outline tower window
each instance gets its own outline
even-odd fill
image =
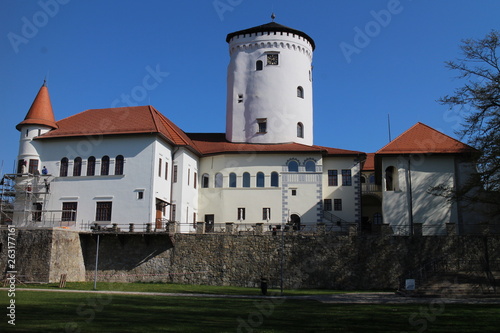
[[[259,118],[261,119],[257,119],[258,127],[258,132],[256,133],[266,133],[267,131],[267,118]]]
[[[260,60],[259,59],[256,63],[256,71],[261,71],[263,68],[263,62]]]
[[[250,187],[250,174],[247,172],[246,171],[243,175],[243,187]]]
[[[298,162],[294,160],[293,160],[288,163],[288,172],[298,172],[299,166]]]
[[[314,161],[310,160],[305,163],[305,168],[306,172],[315,172],[316,170],[316,163]]]
[[[388,166],[385,171],[386,187],[386,191],[394,191],[397,189],[398,183],[398,176],[397,169],[393,166]]]
[[[297,137],[302,138],[304,137],[304,127],[302,123],[300,122],[298,123],[297,124]]]
[[[267,54],[267,65],[278,65],[279,63],[279,55],[275,53],[271,53],[273,54]]]
[[[271,175],[271,187],[279,187],[279,174],[276,172],[272,172]]]
[[[202,188],[208,188],[209,186],[209,175],[205,173],[205,174],[202,175]]]
[[[243,103],[243,94],[238,94],[238,103]]]
[[[303,87],[299,86],[297,88],[297,97],[302,98],[304,98],[304,91]]]
[[[235,173],[230,173],[229,178],[229,187],[235,188],[237,185],[237,177]]]
[[[38,168],[39,160],[37,159],[30,159],[29,162],[28,173],[32,174],[36,174],[35,175],[39,173]]]
[[[256,186],[259,187],[264,187],[265,185],[265,177],[264,173],[260,172],[258,172],[256,178]]]

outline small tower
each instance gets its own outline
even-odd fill
[[[45,80],[33,102],[24,120],[15,127],[21,132],[18,158],[17,171],[18,174],[25,173],[35,174],[39,172],[41,167],[39,164],[40,159],[39,150],[35,142],[32,139],[58,127],[55,121],[49,94]]]
[[[295,142],[309,145],[313,145],[313,116],[312,61],[315,44],[312,38],[300,31],[276,23],[274,22],[228,34],[226,40],[229,44],[230,62],[228,66],[227,81],[226,139],[231,142],[272,144],[277,143]]]

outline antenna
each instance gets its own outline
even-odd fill
[[[392,141],[391,134],[390,117],[390,115],[388,112],[388,128],[389,142],[391,142]]]

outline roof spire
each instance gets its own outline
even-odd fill
[[[274,21],[276,17],[275,13],[274,12],[271,14],[271,18],[273,22],[274,22]]]
[[[59,128],[55,120],[53,111],[48,90],[46,83],[46,79],[44,79],[44,82],[33,102],[24,120],[15,127],[20,131],[21,126],[30,124],[35,125],[40,125],[50,127],[54,129]]]

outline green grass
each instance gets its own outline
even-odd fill
[[[261,295],[260,288],[251,288],[224,286],[190,285],[163,283],[121,283],[97,282],[97,290],[112,291],[152,292],[163,293],[189,293],[208,294],[241,295]],[[284,290],[284,294],[289,296],[293,295],[297,296],[302,295],[317,295],[347,293],[346,291],[314,289],[302,289],[300,290]],[[64,289],[81,290],[93,290],[94,286],[93,282],[68,282]],[[24,288],[53,289],[59,289],[59,283],[53,283],[49,284],[29,284],[25,286],[17,286]],[[275,289],[269,289],[268,293],[279,294],[281,290]]]
[[[7,318],[4,313],[0,318],[0,332],[211,332],[385,332],[498,332],[498,320],[500,313],[499,305],[408,305],[374,305],[328,304],[308,300],[242,299],[116,295],[106,294],[58,293],[38,291],[17,290],[16,295],[16,324],[15,328],[7,324]],[[0,291],[0,304],[4,311],[8,300],[6,291]]]

